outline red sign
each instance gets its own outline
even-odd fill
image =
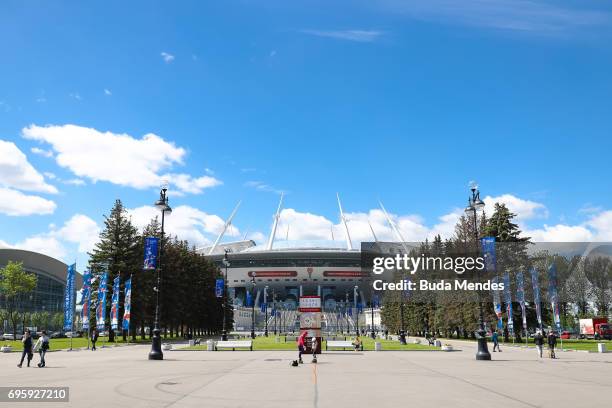
[[[249,277],[261,278],[264,277],[276,277],[274,278],[283,277],[296,277],[297,275],[297,271],[249,271],[248,274]]]

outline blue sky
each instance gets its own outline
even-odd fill
[[[488,203],[503,201],[518,213],[521,225],[539,240],[612,240],[612,188],[610,183],[612,60],[612,6],[599,1],[466,0],[459,9],[449,0],[383,0],[340,2],[225,1],[221,2],[98,2],[97,6],[80,2],[10,1],[0,4],[0,188],[6,201],[0,205],[0,244],[32,249],[66,260],[77,259],[81,266],[114,199],[121,198],[139,226],[148,220],[161,178],[170,180],[170,201],[175,209],[169,229],[199,245],[213,239],[237,200],[243,200],[228,239],[251,238],[265,241],[281,190],[287,192],[280,234],[291,239],[313,239],[342,238],[335,193],[340,193],[354,240],[369,239],[368,220],[381,238],[394,238],[377,205],[381,199],[408,240],[439,233],[450,234],[459,209],[466,204],[468,181],[477,180]]]

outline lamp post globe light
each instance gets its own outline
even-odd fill
[[[471,195],[468,199],[468,205],[465,209],[466,214],[472,216],[476,247],[478,248],[479,236],[477,218],[477,213],[482,211],[486,205],[480,198],[480,194],[477,183],[471,182],[470,187]],[[477,290],[479,310],[479,327],[477,333],[478,348],[476,355],[476,360],[491,360],[491,355],[488,350],[484,318],[483,302],[482,301],[480,291]],[[480,282],[480,271],[478,268],[478,274],[477,278]]]
[[[230,264],[228,254],[229,250],[227,248],[224,255],[223,262],[225,269],[224,285],[223,294],[223,301],[222,308],[223,318],[222,341],[227,341],[228,338],[227,333],[227,312],[226,308],[227,304],[227,296],[228,274],[228,268]]]
[[[154,289],[156,293],[156,300],[155,317],[151,350],[148,356],[148,360],[163,360],[163,353],[161,349],[161,340],[159,324],[160,309],[159,300],[161,285],[162,260],[164,240],[164,222],[166,213],[171,214],[172,210],[168,204],[167,189],[168,189],[167,185],[163,185],[160,191],[160,198],[155,203],[155,207],[160,210],[162,214],[161,223],[161,234],[158,252],[156,286]]]
[[[251,301],[252,305],[251,328],[251,338],[255,340],[255,291],[256,283],[255,279],[256,275],[253,271],[251,282],[252,286],[252,293],[251,291],[252,296]]]

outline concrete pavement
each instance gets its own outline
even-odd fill
[[[375,406],[386,407],[401,405],[416,407],[451,406],[455,408],[470,407],[559,407],[608,406],[612,395],[612,354],[561,353],[559,360],[538,360],[535,351],[506,347],[502,353],[493,353],[493,362],[474,361],[474,344],[455,342],[462,351],[450,352],[430,351],[336,352],[324,353],[315,366],[306,355],[304,366],[290,367],[289,361],[296,358],[296,353],[285,351],[238,351],[234,352],[180,351],[165,352],[165,361],[147,361],[148,346],[130,346],[101,349],[97,351],[54,352],[47,355],[47,368],[17,368],[18,353],[0,354],[0,386],[70,386],[70,403],[52,403],[53,407],[67,406],[76,407],[234,407],[299,408]],[[47,403],[18,403],[22,407],[47,405]],[[11,405],[0,403],[0,407]]]

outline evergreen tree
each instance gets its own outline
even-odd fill
[[[120,298],[118,316],[120,322],[123,315],[123,304],[121,300],[124,293],[124,281],[132,275],[140,272],[142,254],[139,235],[137,230],[133,225],[121,200],[117,199],[108,216],[104,215],[104,228],[100,235],[100,239],[90,254],[89,266],[93,276],[98,278],[92,286],[92,297],[97,296],[97,291],[100,276],[108,270],[107,303],[107,322],[110,322],[110,312],[113,281],[115,277],[120,276]],[[109,341],[114,341],[114,331],[109,329]],[[122,337],[125,339],[125,332]]]

